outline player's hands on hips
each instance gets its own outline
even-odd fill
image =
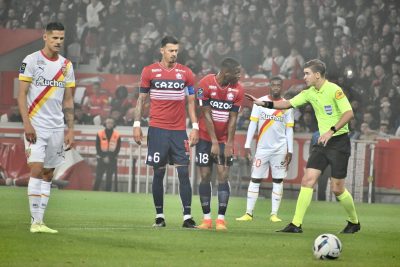
[[[143,136],[142,132],[141,127],[133,127],[133,137],[135,141],[138,145],[142,145],[141,144],[143,138]]]
[[[193,129],[190,133],[189,136],[189,145],[192,146],[196,145],[198,143],[199,139],[199,131],[197,129]]]
[[[262,106],[264,105],[264,102],[257,99],[257,98],[250,94],[245,93],[245,97],[249,100],[253,102],[253,103],[257,105]]]
[[[328,142],[333,135],[333,132],[329,131],[320,136],[318,140],[318,144],[323,144],[321,145],[326,146]]]
[[[68,151],[69,150],[73,147],[74,141],[74,131],[72,130],[68,130],[64,138],[64,142],[65,146],[64,151]]]
[[[33,127],[29,121],[27,125],[24,125],[25,135],[26,140],[30,143],[35,144],[37,139],[36,133],[34,128]]]
[[[284,165],[286,168],[287,171],[290,163],[291,163],[292,157],[292,153],[287,153],[285,157],[285,160]]]

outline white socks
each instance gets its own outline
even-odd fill
[[[49,200],[50,194],[51,182],[47,182],[43,180],[42,179],[41,186],[41,201],[39,209],[39,218],[42,223],[43,221],[43,219],[46,208]]]
[[[247,206],[246,213],[253,215],[253,211],[257,200],[259,195],[259,191],[260,185],[262,183],[255,183],[251,181],[250,181],[247,194]]]
[[[31,216],[32,218],[32,223],[42,223],[44,215],[48,202],[50,194],[51,182],[47,182],[36,178],[30,177],[28,185],[28,196]]]
[[[271,200],[272,206],[271,215],[275,214],[276,215],[277,215],[280,205],[282,197],[283,189],[283,182],[279,183],[273,183],[273,187],[271,195]]]
[[[43,222],[39,219],[39,209],[41,201],[41,184],[42,180],[36,178],[30,177],[28,185],[28,195],[30,211],[32,219],[32,223],[39,223]]]

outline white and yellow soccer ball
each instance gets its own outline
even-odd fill
[[[313,249],[313,253],[316,258],[324,260],[325,259],[332,259],[330,260],[336,259],[340,256],[342,249],[342,244],[338,237],[332,234],[326,233],[327,234],[322,234],[317,237],[314,242]]]

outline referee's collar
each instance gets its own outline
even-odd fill
[[[326,78],[320,89],[318,91],[314,85],[313,88],[314,89],[316,93],[323,93],[328,82],[329,82]]]

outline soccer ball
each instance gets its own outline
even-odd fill
[[[342,245],[340,240],[335,235],[326,233],[328,234],[323,234],[317,237],[314,242],[313,248],[313,252],[314,256],[318,259],[336,259],[340,256],[342,249]]]

